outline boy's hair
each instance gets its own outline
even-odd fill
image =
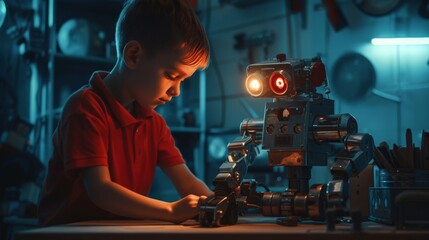
[[[184,53],[183,64],[196,66],[201,69],[207,68],[209,60],[209,43],[203,27],[194,11],[190,6],[187,0],[127,0],[121,12],[116,25],[116,46],[119,58],[122,56],[122,52],[127,42],[134,40],[138,41],[143,47],[147,54],[152,55],[161,50],[169,50],[182,49]]]

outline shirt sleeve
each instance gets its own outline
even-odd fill
[[[185,163],[185,162],[179,150],[175,145],[175,142],[170,130],[167,126],[163,118],[159,117],[161,120],[161,130],[159,142],[158,147],[158,166],[159,166],[163,169],[174,166],[174,165],[181,164]]]
[[[72,175],[78,169],[94,166],[108,166],[108,129],[106,121],[101,112],[96,106],[92,106],[89,104],[82,108],[76,113],[69,115],[61,126],[63,143],[62,147],[64,159],[64,168],[67,175]]]

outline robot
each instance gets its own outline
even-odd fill
[[[334,101],[316,92],[316,88],[324,85],[328,95],[325,66],[319,57],[308,59],[287,59],[285,54],[278,54],[275,59],[260,63],[252,64],[247,67],[246,89],[251,96],[259,98],[272,98],[273,102],[266,102],[264,119],[244,119],[239,127],[241,135],[228,144],[228,155],[226,161],[222,163],[214,180],[214,195],[200,202],[198,216],[200,225],[206,227],[216,227],[237,224],[238,216],[251,208],[259,208],[263,216],[280,217],[278,221],[284,219],[308,219],[322,221],[326,220],[328,209],[344,210],[349,194],[349,177],[362,171],[373,157],[374,142],[371,135],[357,132],[358,128],[356,119],[349,114],[334,114]],[[259,154],[259,146],[268,151],[268,161],[270,166],[287,166],[288,188],[283,192],[257,192],[258,183],[254,180],[245,178],[248,168]],[[341,151],[335,154],[333,163],[330,168],[333,179],[326,184],[317,184],[309,186],[312,166],[327,166],[329,155],[339,143]]]

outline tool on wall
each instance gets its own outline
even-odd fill
[[[240,70],[245,69],[246,65],[257,61],[257,57],[255,55],[255,49],[258,47],[262,47],[263,51],[263,57],[264,59],[268,58],[268,49],[269,45],[273,43],[275,36],[274,32],[270,31],[263,31],[251,34],[241,33],[234,35],[234,49],[238,50],[242,50],[247,49],[247,62],[240,64],[239,68]]]
[[[348,22],[346,18],[338,4],[336,0],[323,0],[324,5],[325,4],[327,11],[327,16],[332,26],[336,32],[337,32],[344,28],[348,26]]]

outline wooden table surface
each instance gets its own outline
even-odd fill
[[[334,239],[349,240],[355,239],[364,240],[369,240],[373,239],[378,240],[387,239],[392,240],[396,239],[415,240],[421,239],[429,240],[429,230],[423,231],[396,230],[393,226],[382,225],[371,222],[363,222],[363,231],[358,233],[353,232],[351,224],[347,223],[341,223],[336,225],[336,231],[332,232],[327,232],[325,223],[305,222],[301,223],[297,226],[293,227],[282,226],[275,223],[276,218],[269,218],[257,216],[249,216],[247,217],[240,217],[238,224],[219,228],[206,228],[200,227],[196,221],[190,220],[180,225],[176,225],[163,222],[153,221],[124,220],[110,221],[89,221],[29,230],[18,233],[17,240],[36,240],[40,239],[47,240],[107,240],[150,239],[161,240],[165,239],[210,240],[225,240],[229,239],[240,240],[250,240],[254,239],[263,240],[283,239],[287,240],[314,239],[322,240],[323,239],[336,240]]]

